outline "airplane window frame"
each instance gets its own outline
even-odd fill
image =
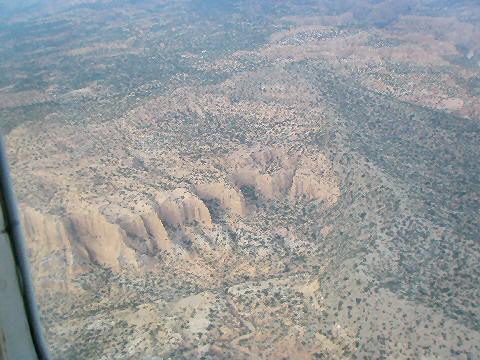
[[[46,360],[50,359],[48,347],[44,338],[34,292],[23,232],[20,221],[15,193],[9,171],[5,143],[0,135],[0,200],[2,215],[0,219],[1,228],[0,261],[0,356],[0,360],[19,359],[35,359]]]

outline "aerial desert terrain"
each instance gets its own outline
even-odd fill
[[[480,357],[480,157],[480,3],[473,1],[422,0],[276,1],[155,0],[135,1],[79,0],[75,1],[33,0],[22,3],[0,0],[0,127],[5,135],[45,333],[54,359],[475,359]]]

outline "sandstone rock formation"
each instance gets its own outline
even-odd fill
[[[162,222],[154,211],[137,215],[139,214],[126,214],[121,216],[117,221],[120,226],[126,233],[126,243],[136,251],[142,254],[147,254],[152,256],[156,255],[159,249],[166,250],[171,247],[171,243]]]
[[[141,216],[136,214],[127,214],[120,216],[117,222],[120,226],[126,233],[130,237],[135,238],[148,239],[148,234],[145,227],[143,220]]]
[[[253,152],[249,154],[241,153],[234,154],[230,160],[234,163],[233,176],[234,181],[239,185],[246,185],[254,187],[261,195],[268,199],[278,198],[290,187],[293,176],[293,169],[291,165],[291,160],[287,155],[284,149],[276,148],[278,149],[265,148]]]
[[[25,235],[28,240],[27,245],[33,270],[32,273],[36,279],[41,279],[41,283],[50,287],[62,287],[66,285],[74,270],[74,260],[70,238],[63,222],[51,216],[45,215],[32,208],[26,206],[22,206],[20,211],[21,221],[24,226]],[[52,275],[56,276],[53,279]]]
[[[37,282],[43,284],[48,288],[66,289],[71,283],[70,279],[76,275],[88,269],[91,264],[98,264],[117,272],[125,270],[137,270],[146,263],[139,261],[139,255],[144,254],[151,256],[150,260],[157,261],[153,257],[160,251],[168,251],[172,249],[173,245],[158,215],[154,212],[138,215],[134,214],[122,215],[118,220],[116,224],[108,222],[99,211],[91,208],[87,211],[79,212],[73,212],[61,218],[56,216],[43,214],[29,206],[21,206],[21,220],[24,225],[32,267],[32,272]]]
[[[159,211],[161,219],[171,226],[176,226],[196,222],[208,228],[212,226],[212,220],[208,209],[200,198],[184,189],[179,188],[167,193],[164,200],[159,202]]]
[[[267,149],[256,151],[248,155],[242,154],[236,154],[228,161],[233,163],[233,179],[239,186],[246,185],[251,186],[260,194],[267,199],[279,199],[287,196],[292,203],[300,199],[313,200],[324,200],[328,206],[335,203],[339,195],[339,190],[335,175],[332,170],[330,162],[324,155],[306,151],[302,153],[296,152],[290,153],[283,148]]]
[[[136,268],[138,265],[136,259],[135,251],[127,246],[125,242],[126,233],[117,225],[109,223],[96,209],[90,209],[85,211],[74,213],[69,216],[70,235],[75,248],[82,257],[88,258],[94,262],[109,267],[114,270],[118,270],[131,267]]]
[[[239,185],[247,185],[252,186],[263,196],[268,199],[272,199],[280,197],[285,190],[290,186],[294,172],[290,169],[283,169],[271,174],[263,174],[257,169],[248,166],[240,169],[235,173],[234,178]]]
[[[335,180],[335,177],[328,161],[324,155],[303,155],[299,159],[295,173],[289,193],[289,197],[292,202],[299,198],[303,197],[307,200],[316,200],[320,199],[325,201],[328,206],[333,205],[338,199],[340,192],[338,185]]]
[[[123,268],[138,268],[135,251],[126,244],[127,233],[117,225],[109,223],[97,210],[91,209],[87,211],[72,213],[62,220],[54,216],[42,214],[34,209],[24,206],[21,210],[21,220],[24,225],[32,261],[35,267],[35,276],[40,278],[52,275],[53,267],[61,280],[73,273],[83,270],[82,265],[90,261],[110,268],[117,271]],[[62,268],[62,272],[57,271]]]
[[[170,240],[162,222],[156,213],[147,213],[141,215],[146,231],[151,238],[155,249],[157,250],[167,250],[171,248],[172,244]]]
[[[245,200],[242,193],[237,189],[232,186],[229,186],[223,183],[219,182],[217,183],[204,183],[196,185],[195,189],[199,197],[203,200],[210,200],[214,199],[219,201],[220,205],[223,209],[227,210],[231,213],[240,216],[245,216],[246,212],[246,207]]]

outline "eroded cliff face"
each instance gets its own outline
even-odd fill
[[[340,189],[330,163],[328,159],[322,154],[313,154],[302,154],[298,160],[289,193],[289,199],[293,202],[302,197],[308,200],[323,200],[329,206],[335,204],[340,194]]]
[[[115,206],[105,207],[101,210],[90,205],[75,203],[61,216],[44,214],[28,206],[22,206],[21,211],[36,281],[46,289],[56,287],[64,290],[72,286],[70,279],[98,264],[116,273],[125,272],[129,273],[142,272],[162,265],[164,261],[183,273],[195,272],[196,276],[212,277],[215,272],[205,261],[220,263],[232,255],[230,241],[213,221],[205,201],[215,200],[232,217],[228,227],[234,231],[244,228],[242,220],[250,216],[244,196],[239,187],[221,182],[204,183],[196,184],[192,192],[182,188],[164,192],[157,192],[155,196],[138,202],[133,210],[116,211]],[[331,169],[320,159],[305,158],[306,160],[295,162],[296,169],[280,169],[276,175],[264,174],[252,166],[254,190],[267,201],[274,200],[273,196],[287,196],[293,203],[301,197],[309,199],[322,199],[331,205],[338,195],[334,180],[323,180]],[[290,173],[288,180],[279,184],[272,181],[279,173]],[[296,247],[289,243],[295,239],[285,236],[286,243],[294,252]],[[316,171],[305,168],[313,164],[319,165]],[[264,183],[257,179],[270,179]]]
[[[212,220],[208,209],[204,203],[195,195],[184,189],[175,189],[175,190],[166,194],[164,199],[159,201],[159,212],[162,219],[171,226],[178,226],[195,222],[209,228],[212,226]]]
[[[279,149],[271,149],[267,148],[250,153],[242,151],[234,154],[227,160],[227,164],[232,164],[231,169],[233,179],[238,186],[251,186],[260,194],[268,199],[272,199],[277,198],[285,194],[285,190],[289,188],[293,177],[294,171],[291,161],[286,152]]]
[[[122,215],[116,223],[111,223],[96,209],[81,209],[62,217],[43,214],[36,210],[27,206],[22,206],[21,213],[27,239],[31,262],[35,268],[34,275],[39,278],[51,278],[52,273],[58,273],[56,281],[60,283],[67,282],[71,274],[84,271],[90,265],[100,265],[116,272],[125,270],[130,271],[137,271],[144,265],[140,259],[142,255],[154,256],[163,251],[170,251],[174,246],[158,214],[152,213]],[[183,202],[179,201],[165,204],[160,208],[166,222],[174,225],[181,226],[195,220],[209,228],[211,221],[206,206],[191,195],[190,201]],[[59,269],[63,270],[58,274]]]
[[[118,225],[112,224],[107,221],[104,216],[95,209],[74,213],[69,216],[69,223],[71,227],[70,234],[73,243],[80,256],[102,265],[106,266],[118,271],[122,268],[131,268],[136,269],[138,265],[135,252],[132,248],[128,247],[125,241],[126,234]]]
[[[218,200],[222,208],[229,211],[232,214],[242,217],[246,215],[246,203],[243,195],[239,189],[231,185],[227,185],[221,182],[215,183],[204,183],[196,185],[195,188],[196,192],[201,199],[206,200]]]
[[[21,206],[21,216],[25,229],[28,247],[35,270],[34,275],[40,277],[49,277],[56,273],[60,280],[68,280],[70,275],[83,271],[88,265],[95,264],[105,266],[117,271],[121,269],[138,269],[136,252],[125,243],[127,235],[118,225],[110,223],[96,209],[81,209],[64,217],[53,216],[43,214],[38,211],[27,206]],[[64,272],[57,272],[61,268]]]
[[[173,245],[170,240],[167,232],[164,226],[157,213],[147,213],[141,215],[141,218],[145,227],[145,230],[152,240],[153,249],[157,251],[160,250],[167,250],[171,249]]]
[[[123,215],[118,219],[117,223],[126,232],[126,243],[135,250],[138,254],[147,254],[154,257],[160,250],[168,250],[172,245],[164,226],[157,213],[155,212],[148,212],[139,214],[132,213]]]
[[[150,267],[146,265],[158,263],[157,256],[170,256],[193,262],[191,252],[193,248],[209,256],[220,256],[225,250],[230,251],[226,242],[214,247],[209,243],[222,237],[221,228],[217,229],[207,205],[214,200],[225,212],[222,216],[228,216],[228,226],[233,232],[245,227],[243,221],[254,215],[249,212],[243,188],[247,185],[261,201],[288,200],[293,207],[300,200],[319,200],[329,207],[335,203],[339,195],[338,183],[329,161],[324,155],[310,151],[290,151],[284,147],[272,147],[260,146],[252,150],[241,149],[223,158],[218,179],[206,178],[188,187],[169,190],[152,189],[133,191],[130,202],[124,202],[112,196],[108,202],[88,201],[79,194],[65,192],[64,211],[62,215],[47,215],[28,206],[22,206],[22,218],[25,225],[31,253],[31,258],[39,277],[49,277],[53,268],[64,270],[56,281],[66,281],[70,274],[82,272],[90,265],[100,265],[116,272],[127,271],[141,271]]]
[[[324,155],[311,150],[297,151],[289,151],[284,148],[264,148],[249,154],[242,152],[237,153],[228,158],[228,163],[233,164],[231,171],[233,179],[238,186],[250,186],[267,199],[279,199],[287,196],[293,204],[301,199],[309,200],[322,200],[329,206],[333,205],[337,200],[340,193],[339,186],[329,160]]]
[[[20,210],[21,221],[24,226],[25,235],[27,240],[27,246],[29,254],[30,262],[34,270],[32,273],[36,279],[42,279],[40,285],[50,288],[58,288],[66,290],[70,282],[71,277],[73,273],[81,271],[81,266],[79,262],[75,260],[71,239],[63,221],[53,216],[45,215],[34,209],[27,206],[22,206]]]

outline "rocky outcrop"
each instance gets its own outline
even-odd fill
[[[141,254],[147,254],[153,256],[157,254],[159,250],[166,250],[171,247],[171,243],[163,224],[156,213],[152,211],[140,215],[131,213],[131,214],[122,215],[117,222],[126,233],[127,236],[125,240],[128,246],[132,248],[137,252]]]
[[[141,216],[136,214],[131,213],[129,214],[125,214],[119,217],[117,222],[120,226],[126,233],[130,237],[136,237],[144,239],[148,238],[148,234],[145,227],[143,220]]]
[[[175,189],[165,195],[164,199],[159,201],[159,212],[161,219],[171,226],[180,226],[178,225],[197,223],[207,227],[212,227],[212,222],[211,217],[208,209],[200,198],[184,189]]]
[[[195,188],[197,195],[203,200],[218,200],[222,208],[228,211],[232,214],[240,216],[244,216],[246,212],[246,207],[245,200],[242,193],[238,189],[220,182],[216,183],[208,183],[198,184]]]
[[[333,205],[338,199],[340,192],[337,182],[329,162],[324,155],[319,154],[317,155],[304,155],[299,159],[295,173],[289,193],[289,199],[293,202],[301,198],[308,200],[323,200],[329,206]]]
[[[136,259],[135,251],[126,245],[124,241],[126,234],[118,225],[109,223],[96,209],[90,209],[80,212],[70,214],[69,219],[70,237],[73,239],[72,244],[80,255],[85,258],[89,258],[92,262],[106,266],[117,271],[123,268],[136,268],[138,265]]]
[[[251,186],[266,199],[279,199],[287,196],[292,203],[301,199],[312,200],[323,200],[329,206],[335,203],[339,195],[339,190],[336,177],[332,170],[330,162],[324,155],[310,151],[290,153],[284,149],[272,149],[258,150],[248,155],[244,153],[236,154],[227,162],[233,164],[233,181],[240,186],[246,185]]]
[[[75,262],[69,235],[64,225],[64,223],[52,216],[45,215],[32,208],[23,206],[20,210],[21,221],[24,227],[25,234],[30,261],[32,268],[32,274],[35,279],[50,288],[53,286],[62,288],[67,285],[72,274],[75,270]]]
[[[22,207],[22,219],[36,277],[52,278],[52,274],[58,274],[58,283],[64,282],[66,276],[74,272],[84,271],[90,264],[97,264],[118,271],[129,269],[139,269],[142,265],[139,255],[147,255],[153,258],[158,252],[171,250],[174,246],[164,226],[164,222],[173,226],[197,223],[209,229],[212,225],[209,210],[200,198],[184,189],[177,189],[171,192],[155,194],[155,199],[149,206],[145,206],[143,213],[125,209],[115,218],[111,215],[115,212],[105,209],[109,214],[109,220],[96,208],[72,201],[66,214],[61,217],[43,214],[29,207]],[[243,212],[241,197],[238,196],[239,208],[231,207],[237,211]],[[224,203],[233,204],[229,199],[228,191],[226,191]]]
[[[153,246],[156,251],[161,250],[168,250],[173,246],[170,240],[167,232],[162,222],[156,213],[148,213],[141,215],[146,231],[150,237],[152,241]]]
[[[289,188],[292,182],[293,174],[292,158],[282,149],[273,149],[268,148],[255,151],[251,153],[237,153],[233,155],[231,159],[228,159],[228,163],[234,165],[233,174],[233,181],[240,186],[245,185],[254,187],[257,192],[267,199],[271,199],[278,198],[285,195],[285,190]]]
[[[245,185],[252,186],[263,196],[268,199],[272,199],[277,198],[285,194],[285,190],[288,189],[292,181],[293,175],[293,169],[282,169],[271,174],[262,174],[259,170],[249,166],[238,169],[234,176],[236,183],[240,185]]]
[[[24,226],[31,264],[34,269],[34,276],[38,278],[51,278],[53,273],[60,282],[65,280],[71,275],[84,270],[84,266],[93,262],[117,271],[124,268],[138,268],[137,258],[134,250],[126,245],[127,233],[117,225],[109,223],[98,211],[91,209],[70,214],[64,218],[43,214],[32,208],[23,206],[21,210],[21,219]]]

